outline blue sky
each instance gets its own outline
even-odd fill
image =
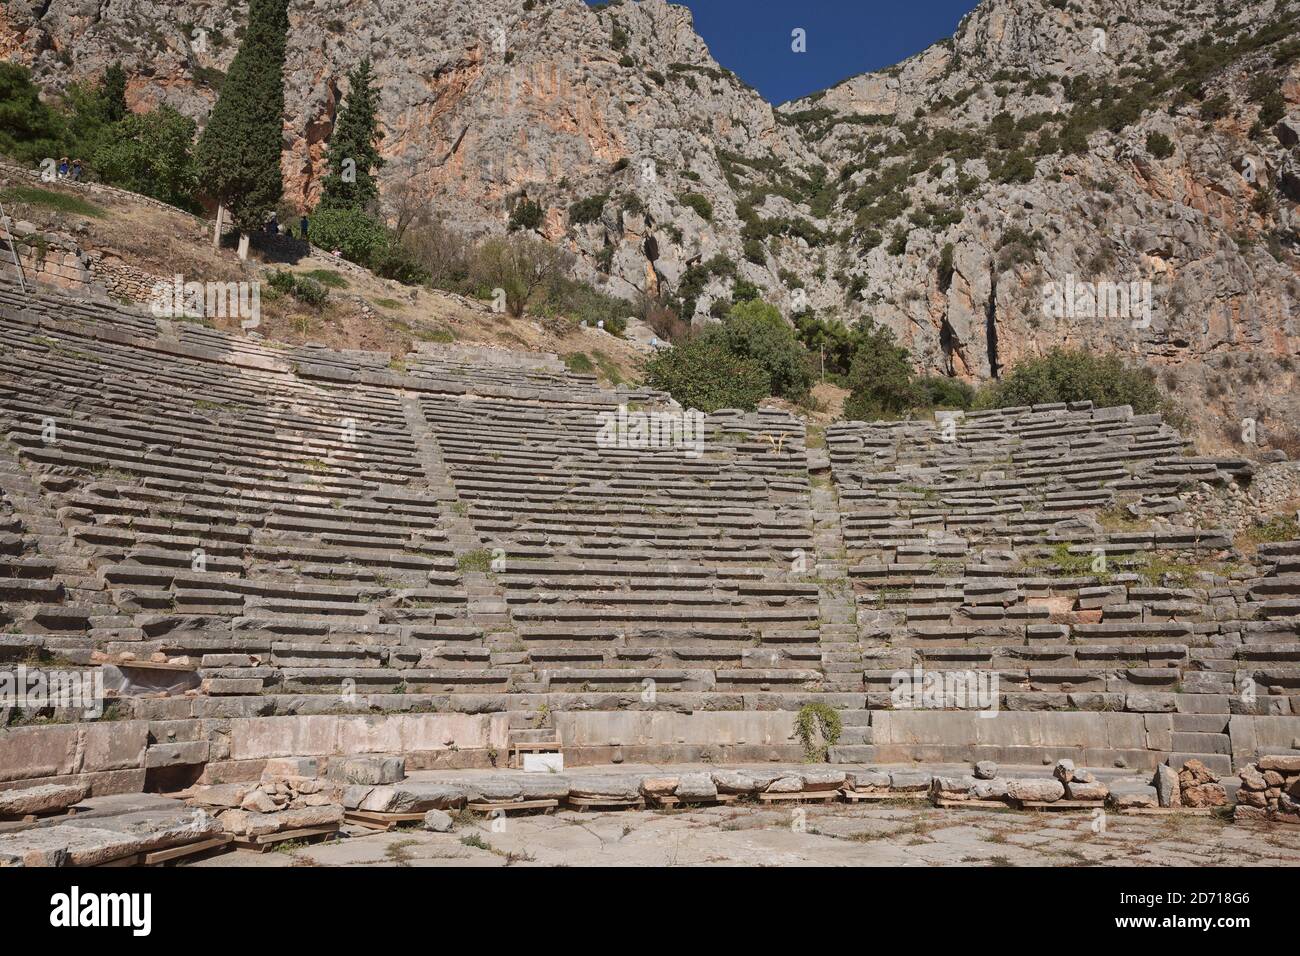
[[[889,66],[954,33],[960,19],[978,4],[975,0],[739,0],[673,0],[692,9],[697,28],[717,60],[760,91],[770,102],[779,103],[824,89],[852,75]],[[797,27],[807,31],[807,53],[793,53],[791,33]]]

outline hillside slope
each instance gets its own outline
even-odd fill
[[[623,297],[663,296],[701,317],[729,300],[736,281],[753,282],[789,316],[805,309],[850,320],[867,314],[892,326],[924,370],[980,381],[1053,346],[1120,351],[1160,369],[1165,387],[1196,412],[1194,429],[1202,440],[1231,444],[1244,417],[1258,420],[1266,443],[1294,444],[1300,416],[1296,371],[1300,340],[1297,201],[1300,197],[1300,63],[1296,0],[1230,6],[1209,0],[983,0],[951,38],[883,72],[858,76],[820,94],[775,109],[713,60],[685,8],[654,0],[591,9],[578,0],[485,0],[470,7],[447,0],[408,5],[321,0],[292,6],[284,164],[290,200],[307,207],[317,194],[324,152],[350,64],[370,54],[381,88],[385,195],[428,198],[445,222],[470,232],[503,231],[513,204],[526,197],[545,208],[541,235],[579,254],[579,271]],[[134,107],[166,101],[202,120],[234,52],[247,4],[6,0],[0,8],[0,50],[29,64],[50,89],[97,74],[119,57],[133,77],[128,94]],[[1100,282],[1138,290],[1150,308],[1096,316],[1088,304],[1046,315],[1043,297],[1053,288]]]

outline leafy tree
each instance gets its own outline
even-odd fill
[[[369,58],[364,58],[349,74],[349,90],[327,150],[326,161],[328,172],[323,182],[319,209],[342,208],[365,209],[378,199],[379,192],[374,173],[385,164],[376,146],[383,136],[377,125],[378,94],[373,85],[373,75]]]
[[[385,226],[374,217],[359,209],[342,207],[318,208],[310,220],[311,241],[320,248],[332,251],[338,250],[343,257],[358,264],[367,265],[388,245],[389,239]]]
[[[844,414],[847,419],[862,420],[903,413],[924,403],[927,396],[924,391],[913,379],[912,361],[907,349],[897,343],[891,330],[887,326],[877,325],[871,318],[864,318],[858,325],[853,361],[846,380],[851,393],[845,404]]]
[[[97,174],[105,181],[191,211],[197,211],[199,207],[194,198],[198,188],[198,176],[192,152],[196,128],[193,120],[165,105],[150,113],[132,115],[104,129],[90,160]]]
[[[22,162],[38,162],[47,158],[59,158],[65,147],[65,129],[61,116],[41,101],[38,90],[31,81],[29,69],[15,63],[0,63],[0,151]]]
[[[794,329],[786,322],[777,308],[765,302],[756,299],[739,303],[731,309],[725,322],[719,328],[706,330],[705,335],[716,338],[738,357],[752,361],[763,369],[768,379],[767,394],[798,400],[807,396],[812,384],[812,375],[806,351],[796,339]]]
[[[1145,414],[1160,411],[1165,403],[1150,369],[1129,366],[1116,354],[1099,355],[1084,351],[1070,351],[1057,348],[1044,356],[1027,360],[1014,366],[1008,374],[981,390],[976,405],[991,408],[1091,400],[1097,407],[1131,405],[1136,413]]]
[[[521,237],[488,240],[478,249],[472,271],[483,293],[498,288],[504,291],[506,308],[512,316],[519,316],[532,304],[550,296],[557,288],[569,265],[568,256],[550,244],[540,240]]]
[[[667,391],[684,407],[710,412],[723,408],[756,409],[758,402],[769,395],[769,376],[766,370],[755,361],[735,355],[717,335],[696,336],[683,344],[660,352],[646,363],[646,381],[649,386]]]
[[[222,86],[221,93],[198,145],[197,157],[200,180],[215,199],[231,211],[235,224],[245,232],[260,227],[275,209],[283,192],[281,161],[284,103],[283,73],[288,23],[287,0],[251,0],[245,37]]]

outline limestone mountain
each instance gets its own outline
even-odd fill
[[[685,8],[654,0],[591,8],[578,0],[291,3],[283,164],[289,200],[306,209],[318,196],[325,149],[352,65],[369,55],[379,91],[388,202],[428,199],[447,224],[477,233],[507,229],[513,208],[525,200],[541,206],[540,234],[578,254],[579,270],[621,296],[666,296],[700,318],[729,300],[737,282],[753,283],[790,316],[805,310],[849,320],[866,314],[892,326],[925,370],[979,380],[1055,345],[1122,351],[1161,369],[1166,386],[1198,410],[1199,431],[1236,435],[1242,417],[1259,420],[1266,441],[1283,442],[1300,417],[1295,363],[1300,344],[1296,201],[1300,199],[1300,58],[1295,0],[1234,5],[1198,0],[984,0],[948,39],[897,65],[775,109],[712,58]],[[123,60],[134,108],[166,102],[203,121],[240,38],[248,4],[141,0],[6,0],[0,7],[0,52],[27,63],[51,91]],[[1102,285],[1104,315],[1073,291]],[[1046,310],[1043,301],[1068,288],[1069,306]]]

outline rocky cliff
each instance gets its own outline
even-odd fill
[[[686,9],[655,0],[591,9],[578,0],[371,2],[292,3],[284,164],[291,201],[309,207],[318,187],[323,152],[351,63],[369,54],[380,78],[388,195],[406,183],[449,223],[476,232],[504,230],[511,207],[525,197],[544,207],[541,235],[578,253],[582,270],[622,296],[668,295],[704,316],[743,279],[761,287],[787,312],[874,318],[891,324],[926,369],[978,380],[1055,345],[1124,351],[1160,368],[1166,385],[1195,408],[1202,436],[1239,436],[1241,418],[1254,418],[1264,442],[1284,443],[1300,421],[1295,362],[1300,354],[1297,202],[1300,197],[1300,72],[1296,0],[1231,5],[1202,0],[983,0],[952,37],[896,66],[775,109],[711,58]],[[51,90],[121,59],[132,74],[131,104],[170,103],[202,120],[237,46],[246,4],[193,0],[6,0],[0,8],[0,50],[29,64]]]

